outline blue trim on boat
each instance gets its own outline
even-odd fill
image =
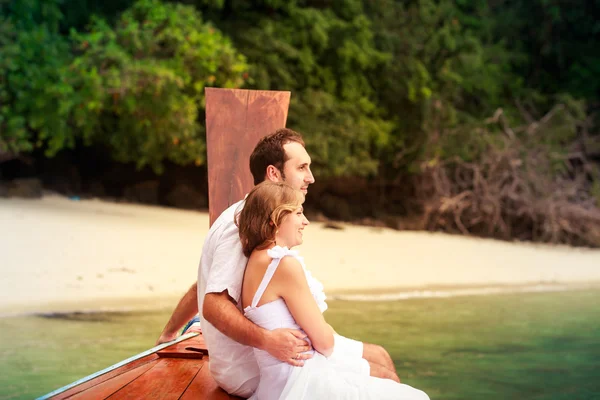
[[[35,400],[46,400],[70,389],[104,374],[114,370],[131,362],[161,350],[172,345],[187,339],[197,336],[198,332],[192,332],[181,336],[172,341],[161,344],[113,365],[95,373],[87,376],[38,398]]]
[[[189,321],[185,326],[182,331],[182,334],[185,334],[190,327],[195,323],[199,323],[200,321],[199,315],[197,315]]]

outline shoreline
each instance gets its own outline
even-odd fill
[[[461,285],[453,286],[434,286],[416,289],[401,288],[397,290],[372,288],[362,291],[350,291],[346,290],[330,293],[326,292],[328,302],[346,301],[351,302],[393,302],[409,300],[432,299],[463,297],[528,294],[596,290],[600,290],[600,281],[594,282],[560,284],[556,283],[538,283],[514,285],[498,285],[494,286],[484,285],[467,286]],[[0,318],[27,317],[37,316],[42,317],[76,314],[129,313],[171,311],[175,306],[180,297],[150,298],[125,298],[121,299],[109,298],[92,299],[86,302],[77,302],[77,306],[72,302],[63,302],[51,303],[41,306],[24,305],[17,307],[12,311],[6,309],[0,313]],[[119,305],[127,302],[127,306]]]
[[[195,280],[203,243],[208,229],[208,213],[142,205],[92,200],[73,200],[57,195],[48,195],[38,200],[0,199],[0,262],[3,274],[0,284],[0,315],[73,310],[173,309],[177,302]],[[307,227],[304,244],[298,248],[312,274],[323,283],[329,299],[350,294],[378,296],[395,292],[396,297],[425,296],[428,291],[438,292],[485,288],[495,291],[527,285],[561,285],[571,287],[600,284],[600,250],[477,238],[426,232],[400,231],[340,223],[343,229],[327,229],[324,223],[314,222]]]

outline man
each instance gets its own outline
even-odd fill
[[[301,366],[309,356],[302,353],[310,349],[302,332],[288,329],[264,330],[245,318],[241,311],[240,298],[243,275],[247,260],[243,254],[238,229],[233,220],[243,206],[243,200],[226,209],[212,226],[205,241],[199,268],[198,284],[191,287],[179,303],[159,339],[159,343],[174,339],[180,327],[202,309],[201,326],[211,357],[210,370],[217,383],[229,393],[248,398],[258,386],[259,374],[252,347],[263,349],[276,358],[295,366]],[[310,184],[315,182],[310,168],[311,160],[304,147],[304,143],[300,135],[290,129],[281,129],[260,140],[250,158],[250,167],[255,185],[267,179],[276,182],[283,181],[306,194]],[[339,353],[346,356],[363,357],[370,363],[371,375],[398,380],[392,360],[388,353],[380,346],[359,342],[336,335],[334,354]]]

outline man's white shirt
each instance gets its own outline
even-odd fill
[[[257,389],[259,378],[259,369],[252,348],[238,343],[223,334],[202,317],[202,313],[205,293],[220,293],[227,290],[230,297],[235,300],[241,313],[241,290],[247,259],[244,255],[239,235],[239,230],[235,222],[236,215],[242,210],[244,204],[243,200],[227,208],[213,224],[204,242],[198,273],[198,306],[203,334],[209,351],[210,359],[209,367],[212,375],[218,384],[229,393],[248,398]]]

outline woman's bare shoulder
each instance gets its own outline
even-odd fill
[[[304,276],[303,268],[300,262],[295,257],[291,256],[286,256],[281,259],[276,274],[284,278]]]

